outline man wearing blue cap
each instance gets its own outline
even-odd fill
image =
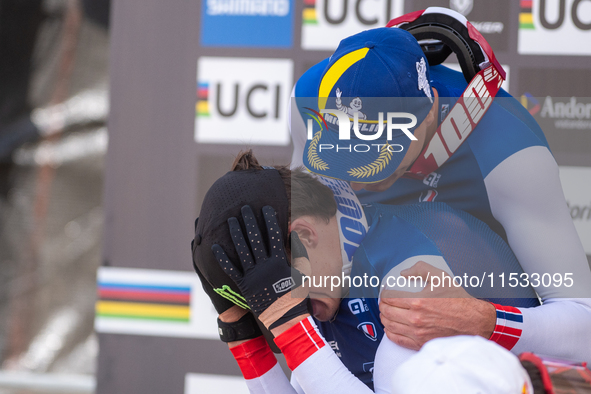
[[[303,165],[313,173],[349,181],[363,203],[407,204],[422,201],[437,201],[465,211],[482,220],[509,243],[525,272],[528,280],[546,276],[571,274],[580,283],[590,283],[591,275],[585,254],[567,209],[558,176],[558,169],[541,129],[525,109],[507,93],[500,89],[495,99],[477,95],[476,100],[464,101],[464,108],[484,107],[483,101],[491,100],[484,115],[476,110],[470,120],[458,116],[456,104],[458,97],[475,95],[464,91],[467,85],[462,75],[443,66],[429,67],[420,46],[411,34],[399,28],[382,28],[363,32],[343,40],[333,55],[306,72],[295,85],[295,105],[292,101],[291,131],[294,144],[293,166]],[[397,292],[389,292],[379,305],[386,334],[395,344],[416,350],[431,338],[461,334],[479,334],[482,312],[497,318],[491,339],[515,353],[549,345],[540,343],[540,332],[553,329],[552,321],[568,322],[573,335],[556,334],[556,347],[573,348],[572,337],[591,322],[591,301],[562,286],[545,286],[533,284],[543,302],[542,307],[517,309],[510,322],[501,306],[485,310],[482,301],[474,299],[470,305],[449,299],[420,299],[410,303]],[[347,108],[353,99],[361,102],[363,115],[349,118],[350,128],[342,127],[342,115],[336,113],[338,101]],[[411,268],[409,273],[426,276],[429,272]]]

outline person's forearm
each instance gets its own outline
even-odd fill
[[[248,387],[251,394],[273,394],[277,393],[296,394],[296,390],[292,387],[263,336],[257,338],[245,341],[239,344],[235,342],[229,344],[231,352],[236,360],[245,379]]]
[[[535,289],[544,305],[533,308],[519,308],[518,315],[504,323],[512,329],[507,332],[497,326],[496,332],[505,336],[504,340],[513,342],[512,352],[532,351],[555,357],[590,360],[591,337],[591,274],[585,254],[567,207],[560,181],[558,168],[550,152],[543,146],[533,146],[517,152],[495,168],[484,180],[493,215],[503,226],[507,235],[508,242],[525,272],[533,279],[534,275],[540,278],[547,274],[552,278],[557,274],[564,278],[568,274],[575,282],[570,286],[539,285]],[[496,324],[503,323],[503,316]]]
[[[251,339],[229,342],[228,346],[239,366],[251,394],[273,394],[278,393],[297,394],[289,382],[266,341],[264,336]],[[224,322],[228,323],[237,321],[245,315],[248,311],[236,306],[231,308],[219,315],[219,319]]]
[[[548,300],[544,305],[532,308],[519,308],[523,318],[522,331],[515,345],[511,351],[516,354],[528,351],[549,356],[577,361],[591,362],[591,299],[554,299]]]
[[[288,365],[306,394],[328,394],[332,393],[339,394],[366,394],[374,393],[345,367],[318,331],[316,325],[310,316],[291,327],[276,337],[275,342],[285,356]]]
[[[276,338],[276,343],[282,351],[291,370],[306,394],[348,394],[368,394],[373,392],[349,371],[326,343],[317,328],[312,318],[308,315],[299,317],[272,330]],[[272,394],[278,393],[297,394],[296,390],[291,385],[281,369],[264,338],[260,337],[252,340],[232,342],[228,344],[232,353],[237,361],[245,379],[251,394]]]

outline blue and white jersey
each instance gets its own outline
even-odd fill
[[[454,209],[443,203],[423,203],[414,205],[394,206],[375,204],[364,207],[369,226],[369,231],[354,255],[351,278],[369,277],[374,276],[380,279],[379,284],[372,286],[351,286],[348,298],[342,300],[338,314],[332,322],[317,322],[321,332],[346,367],[369,387],[373,389],[372,376],[376,351],[385,334],[379,316],[378,299],[381,290],[387,287],[387,277],[397,277],[401,270],[410,267],[419,261],[424,261],[446,271],[451,275],[485,277],[489,273],[514,272],[520,275],[523,271],[507,244],[484,223],[465,213]],[[496,287],[487,282],[472,289],[465,289],[473,296],[493,302],[516,307],[533,307],[539,305],[539,301],[532,287]],[[392,248],[383,248],[390,244]]]

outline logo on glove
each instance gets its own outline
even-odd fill
[[[292,278],[291,277],[287,277],[287,278],[282,279],[273,284],[274,292],[279,293],[287,291],[293,287],[294,286],[294,282]]]

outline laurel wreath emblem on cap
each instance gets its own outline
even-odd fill
[[[361,167],[353,168],[348,171],[348,174],[354,177],[359,178],[364,178],[375,175],[377,173],[381,172],[388,164],[391,159],[392,155],[388,148],[391,145],[385,144],[382,148],[380,154],[376,160],[369,164]]]
[[[309,145],[307,158],[310,164],[315,170],[319,170],[324,171],[328,170],[329,168],[328,164],[321,159],[318,155],[317,150],[317,146],[320,139],[322,135],[322,131],[317,131]]]

